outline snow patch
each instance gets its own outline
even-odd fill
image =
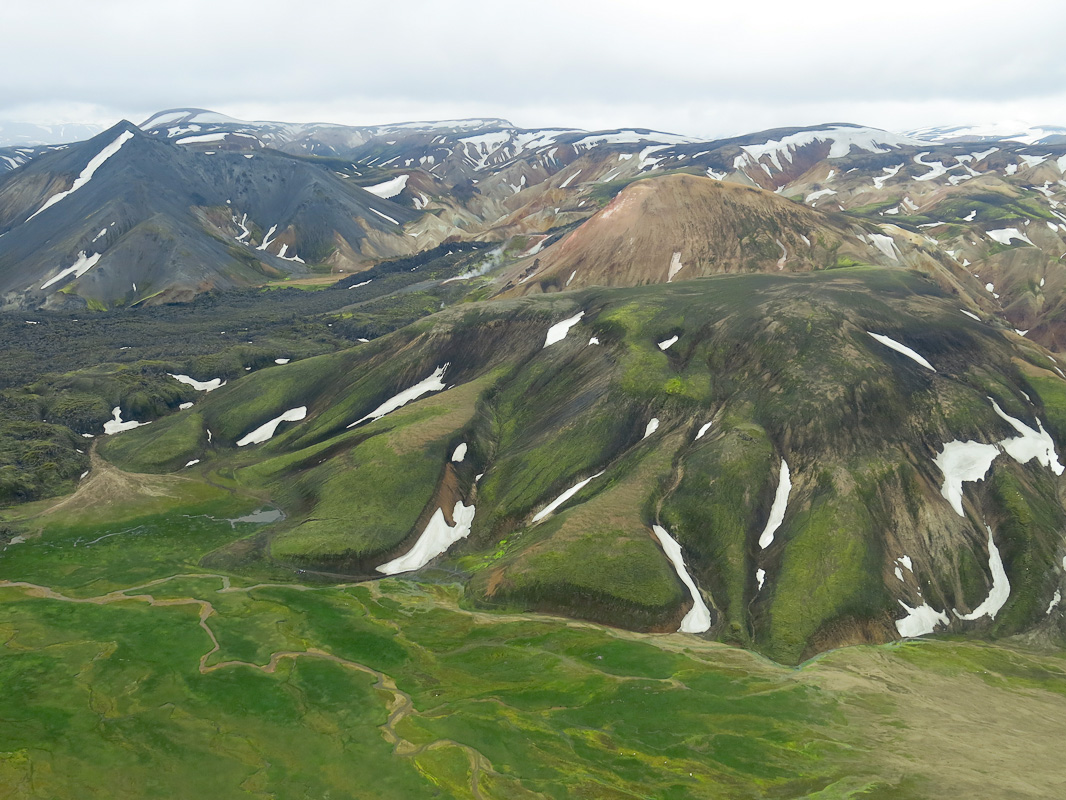
[[[86,255],[86,251],[81,251],[73,265],[63,270],[40,286],[41,290],[45,289],[66,277],[73,274],[75,279],[79,278],[100,261],[101,254],[96,254]]]
[[[458,445],[453,452],[451,459],[452,462],[459,463],[463,462],[467,453],[468,447],[467,443],[463,442]]]
[[[268,246],[271,242],[271,238],[277,229],[278,225],[276,224],[269,229],[262,242],[256,249],[260,251],[265,251]]]
[[[983,480],[1001,449],[1022,465],[1035,458],[1040,464],[1051,469],[1058,476],[1065,470],[1058,458],[1053,441],[1038,419],[1038,430],[1034,430],[1017,419],[1008,416],[993,399],[992,404],[995,412],[1019,432],[1019,437],[1003,440],[997,444],[987,444],[971,441],[955,441],[947,443],[933,460],[944,475],[944,482],[940,491],[960,516],[964,516],[962,504],[962,482]]]
[[[64,199],[86,185],[91,179],[97,170],[110,158],[118,152],[125,143],[134,136],[133,131],[124,131],[110,144],[90,160],[86,166],[74,181],[70,189],[59,193],[50,198],[33,214],[27,218],[27,222],[50,207]]]
[[[941,494],[948,501],[959,516],[964,516],[962,504],[962,482],[983,480],[995,459],[999,454],[999,450],[995,445],[969,441],[964,442],[956,440],[945,444],[943,450],[934,458],[934,462],[944,475],[944,481],[941,488]]]
[[[928,172],[914,178],[917,181],[929,181],[946,174],[948,168],[944,166],[942,162],[926,162],[922,160],[924,156],[930,155],[929,151],[918,153],[913,160],[917,164],[931,168]]]
[[[393,575],[419,569],[444,552],[453,544],[469,535],[476,510],[473,504],[467,506],[457,500],[452,515],[455,525],[448,525],[441,507],[436,510],[412,549],[402,556],[377,567],[377,571],[387,575]]]
[[[579,482],[565,491],[532,518],[532,523],[536,523],[550,515],[563,504],[575,495],[590,482],[594,479],[604,474],[605,470]]]
[[[569,185],[582,171],[580,168],[575,173],[571,174],[565,181],[559,184],[559,188],[567,188]]]
[[[655,432],[658,428],[660,423],[658,418],[652,418],[647,424],[644,434],[642,439],[646,439]]]
[[[679,335],[675,335],[663,341],[658,343],[658,348],[663,351],[669,348],[679,340]]]
[[[713,421],[706,423],[700,427],[694,439],[694,441],[702,438],[711,427],[713,423]]]
[[[838,194],[834,189],[823,189],[811,193],[806,196],[804,202],[808,203],[812,203],[821,197]]]
[[[389,199],[396,196],[402,192],[406,186],[410,176],[407,174],[403,174],[378,184],[372,186],[362,187],[367,191],[375,195],[384,199]]]
[[[905,638],[922,636],[933,632],[938,624],[948,625],[950,621],[946,613],[937,611],[924,602],[916,608],[912,608],[901,600],[897,600],[907,613],[906,617],[895,621],[895,625],[901,637]]]
[[[121,416],[121,408],[117,406],[112,409],[113,420],[106,422],[104,426],[104,435],[112,435],[144,425],[152,424],[148,422],[131,421],[123,422]]]
[[[882,189],[885,183],[889,178],[893,177],[903,168],[904,164],[900,164],[893,167],[886,167],[882,168],[884,175],[873,178],[873,183],[876,189]]]
[[[345,427],[352,428],[368,420],[374,421],[400,408],[410,402],[428,393],[444,390],[446,387],[442,380],[450,364],[446,363],[437,368],[434,373],[421,381],[391,397],[368,414]]]
[[[672,254],[670,265],[669,265],[667,282],[669,283],[683,267],[681,260],[681,252],[679,251]]]
[[[666,529],[659,525],[653,525],[652,528],[663,550],[673,566],[678,576],[687,588],[693,601],[693,606],[683,619],[677,632],[690,633],[703,633],[710,629],[711,625],[710,612],[703,599],[695,583],[688,572],[684,562],[680,544],[672,537]]]
[[[974,620],[986,615],[994,620],[996,616],[1008,599],[1010,592],[1010,584],[997,546],[994,541],[991,528],[986,525],[988,533],[989,567],[992,578],[992,586],[986,599],[972,612],[964,615],[953,609],[956,616],[963,620]]]
[[[886,336],[867,331],[868,334],[876,340],[889,348],[907,356],[921,365],[935,372],[935,369],[927,360],[912,349]]]
[[[766,525],[759,539],[759,545],[761,549],[766,549],[773,542],[775,533],[782,523],[786,511],[788,498],[791,488],[790,472],[786,461],[782,458],[779,476],[779,483]]]
[[[170,374],[171,377],[182,383],[190,386],[198,391],[210,392],[227,384],[225,380],[219,378],[212,379],[208,381],[199,381],[186,375]]]
[[[565,339],[569,330],[579,322],[584,315],[585,311],[581,311],[576,315],[553,325],[549,329],[547,333],[545,343],[542,349],[548,347]]]
[[[391,217],[373,208],[368,209],[380,217],[396,225],[401,225],[398,221]]]
[[[175,144],[181,144],[185,145],[192,144],[200,144],[223,141],[227,137],[228,133],[222,132],[185,137],[180,139],[175,140]]]
[[[900,253],[892,237],[884,234],[877,234],[872,233],[861,235],[861,238],[871,244],[890,259],[898,261]]]
[[[822,130],[803,131],[761,144],[742,146],[743,154],[735,159],[742,164],[746,160],[750,165],[758,162],[766,155],[778,170],[782,170],[781,159],[791,163],[794,151],[807,145],[825,142],[830,142],[829,159],[846,157],[854,148],[874,153],[888,153],[891,148],[909,145],[922,144],[919,140],[903,137],[881,130],[859,127],[834,127]]]
[[[1051,469],[1057,475],[1063,475],[1064,467],[1059,461],[1052,438],[1043,427],[1039,419],[1037,421],[1039,430],[1034,430],[1017,419],[1006,414],[993,399],[992,402],[993,408],[997,415],[1009,423],[1020,434],[1017,438],[1003,440],[999,444],[1005,452],[1020,464],[1024,464],[1035,458],[1042,465]]]
[[[997,242],[1008,246],[1014,238],[1034,246],[1030,239],[1020,232],[1018,228],[1007,228],[1003,229],[992,230],[985,232],[988,236]]]
[[[295,422],[303,420],[307,413],[307,406],[303,406],[289,410],[272,419],[250,432],[236,442],[237,447],[241,447],[251,444],[258,444],[267,441],[273,437],[277,429],[282,422]]]

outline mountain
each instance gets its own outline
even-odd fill
[[[19,796],[80,797],[100,785],[116,798],[209,796],[508,797],[1054,797],[1066,708],[1061,689],[1066,615],[1066,144],[941,141],[844,123],[764,131],[713,141],[649,130],[521,129],[497,118],[363,127],[246,122],[198,109],[173,109],[77,143],[6,149],[0,192],[0,600],[2,604],[0,782]]]
[[[0,120],[0,148],[15,147],[29,147],[77,142],[95,136],[103,130],[103,126],[95,124],[77,123],[53,125],[44,125],[33,123]]]
[[[969,318],[952,295],[910,270],[866,266],[797,274],[744,274],[457,306],[355,348],[251,372],[179,412],[105,441],[100,455],[128,470],[171,471],[191,462],[209,474],[226,474],[244,491],[268,493],[288,515],[270,534],[208,558],[226,569],[280,567],[347,580],[415,571],[431,562],[459,571],[470,604],[552,612],[640,630],[697,630],[792,664],[840,644],[886,641],[936,631],[1005,636],[1041,627],[1058,586],[1066,512],[1056,493],[1063,470],[1056,443],[1066,435],[1063,383],[1046,351],[1025,339]],[[687,573],[670,560],[670,540],[680,545]]]
[[[609,204],[558,242],[515,264],[513,284],[528,290],[538,287],[630,286],[691,279],[722,273],[758,271],[808,271],[855,263],[899,266],[906,257],[892,239],[875,226],[864,227],[846,219],[792,202],[770,191],[683,173],[660,177],[648,177],[628,184]]]
[[[171,109],[83,144],[13,151],[7,160],[19,167],[0,180],[0,283],[8,309],[87,304],[95,307],[188,298],[213,288],[362,270],[381,259],[412,254],[446,241],[499,242],[506,278],[491,289],[513,293],[592,285],[628,285],[666,280],[679,252],[679,279],[722,271],[759,269],[816,269],[857,262],[919,269],[959,295],[964,306],[984,319],[994,315],[1054,350],[1066,345],[1066,318],[1055,266],[1066,247],[1063,185],[1066,145],[944,143],[845,123],[776,129],[711,142],[643,129],[590,132],[573,129],[521,129],[494,118],[365,126],[246,122],[201,109]],[[122,130],[135,137],[101,164],[97,178],[31,220],[50,193],[63,193]],[[712,181],[630,185],[674,173],[717,179]],[[636,196],[655,213],[612,215]],[[124,163],[141,152],[154,154],[151,165],[125,170]],[[739,191],[742,184],[780,197]],[[638,246],[639,258],[628,258],[630,242]]]
[[[426,122],[410,122],[371,126],[351,126],[327,123],[292,123],[261,121],[243,121],[205,109],[187,108],[164,110],[153,115],[140,124],[140,128],[150,135],[182,141],[217,137],[221,134],[255,139],[260,143],[285,152],[308,155],[343,156],[371,141],[399,137],[437,138],[443,135],[463,136],[482,131],[512,127],[506,120],[492,118]]]
[[[909,131],[908,135],[930,142],[945,143],[973,143],[1011,141],[1029,145],[1066,144],[1066,127],[1049,125],[1034,126],[1023,122],[1012,121],[992,124],[931,127]]]
[[[211,288],[262,283],[288,275],[308,275],[309,269],[351,271],[385,257],[408,254],[442,236],[443,226],[432,227],[416,242],[402,227],[422,215],[362,189],[322,167],[272,151],[245,152],[220,146],[212,151],[156,140],[126,121],[88,141],[39,156],[0,180],[0,288],[6,306],[36,307],[129,305],[188,297]]]

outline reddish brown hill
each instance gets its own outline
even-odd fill
[[[686,174],[677,174],[638,181],[625,188],[612,202],[561,241],[538,255],[535,269],[532,261],[520,262],[509,277],[518,293],[543,284],[576,288],[589,285],[628,286],[688,279],[727,272],[802,271],[852,263],[901,264],[859,237],[863,232],[816,210],[798,204],[764,190]]]

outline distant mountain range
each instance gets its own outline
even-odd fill
[[[46,125],[24,122],[0,121],[0,147],[32,147],[40,145],[61,144],[84,140],[92,137],[104,130],[104,126],[90,123],[69,123],[54,125]]]
[[[908,135],[927,141],[943,143],[964,142],[989,142],[1010,141],[1029,145],[1058,144],[1066,143],[1066,127],[1048,125],[1034,126],[1021,122],[1004,122],[995,124],[931,127],[909,131]]]

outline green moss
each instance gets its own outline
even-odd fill
[[[549,611],[564,611],[579,617],[614,621],[639,628],[661,624],[684,600],[684,590],[671,566],[649,536],[634,537],[628,531],[603,527],[575,539],[554,541],[537,548],[522,560],[521,570],[508,572],[508,581],[491,596],[491,603]]]
[[[1057,492],[1054,481],[1042,473],[1034,483],[1023,482],[1010,465],[996,466],[991,479],[993,501],[1003,520],[992,528],[1011,584],[1010,598],[997,617],[993,629],[998,636],[1016,633],[1043,616],[1056,584],[1057,555],[1061,544],[1061,534],[1066,518],[1057,502]]]
[[[126,470],[137,472],[157,473],[173,471],[182,467],[191,460],[201,457],[207,444],[206,433],[201,413],[191,410],[161,419],[149,426],[144,426],[109,437],[103,441],[100,447],[101,455]]]
[[[271,554],[280,560],[338,566],[358,563],[396,547],[413,529],[415,522],[434,493],[445,456],[445,442],[439,441],[425,448],[401,454],[392,446],[389,435],[381,434],[318,466],[295,474],[285,474],[273,487],[273,495],[287,507],[307,509],[294,526],[279,533],[271,543]]]
[[[1044,409],[1045,423],[1052,434],[1056,442],[1066,442],[1066,382],[1056,376],[1048,375],[1044,376],[1027,376],[1026,381],[1032,393],[1036,395]]]
[[[738,417],[727,416],[685,454],[683,479],[664,501],[660,513],[662,522],[682,546],[691,569],[699,585],[709,592],[716,606],[726,617],[722,635],[729,641],[748,642],[748,596],[753,591],[754,569],[751,563],[749,545],[765,515],[774,489],[773,479],[776,473],[773,448],[764,430]]]
[[[771,566],[767,582],[770,593],[768,636],[764,644],[774,658],[785,663],[798,663],[808,652],[815,634],[834,621],[848,618],[867,619],[884,606],[884,591],[881,579],[881,560],[874,540],[875,526],[866,509],[854,494],[841,492],[838,486],[836,495],[815,498],[809,511],[789,514],[777,535],[784,541],[778,575]]]

